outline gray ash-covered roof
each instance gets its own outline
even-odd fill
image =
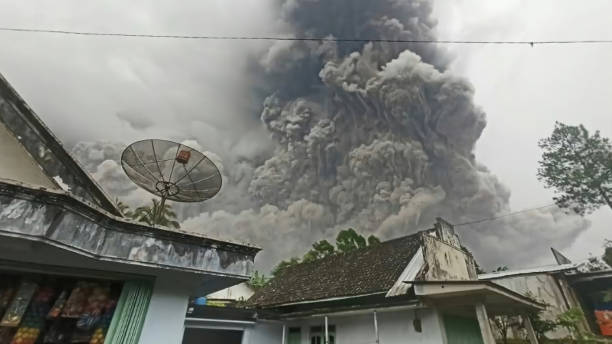
[[[393,286],[421,244],[421,232],[412,235],[383,242],[377,245],[360,249],[347,253],[330,256],[313,262],[303,263],[290,267],[280,273],[265,286],[256,292],[248,301],[249,306],[266,307],[305,301],[312,301],[340,297],[363,295],[386,292]]]

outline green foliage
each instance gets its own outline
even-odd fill
[[[143,206],[136,208],[132,218],[140,222],[143,222],[149,225],[159,225],[174,228],[180,228],[178,221],[176,221],[177,215],[172,209],[170,205],[166,204],[163,207],[160,212],[161,204],[157,199],[152,199],[152,204],[149,206]],[[158,213],[160,214],[157,218],[155,218]]]
[[[571,333],[574,338],[581,340],[587,340],[592,338],[591,334],[582,330],[582,326],[581,325],[584,321],[584,314],[580,308],[572,308],[567,311],[561,314],[557,318],[557,324],[567,329]]]
[[[257,290],[263,287],[267,284],[268,280],[265,276],[264,274],[258,274],[260,273],[256,270],[247,283],[249,286],[255,290]]]
[[[336,246],[340,252],[349,252],[361,248],[366,247],[367,245],[366,239],[361,235],[356,232],[353,228],[349,228],[349,229],[341,231],[337,236],[336,241]]]
[[[294,257],[288,260],[282,260],[273,270],[271,275],[275,277],[285,269],[302,262],[312,262],[326,257],[332,255],[345,253],[369,246],[372,246],[380,244],[380,240],[374,235],[370,235],[367,239],[353,229],[350,228],[339,232],[336,238],[336,246],[333,245],[326,240],[322,240],[314,243],[309,251],[305,253],[301,259]]]
[[[532,311],[527,314],[527,315],[531,323],[536,336],[539,342],[543,342],[546,338],[546,333],[554,330],[558,327],[558,323],[553,320],[548,320],[542,317],[542,312]],[[531,292],[527,292],[525,296],[535,302],[549,306],[543,300],[539,299]]]
[[[612,210],[612,146],[608,138],[601,137],[598,130],[592,136],[583,125],[571,126],[556,122],[554,130],[551,136],[539,141],[539,145],[543,150],[542,158],[539,162],[538,177],[544,183],[547,188],[554,188],[558,196],[553,198],[559,207],[570,209],[579,214],[591,213],[603,205],[608,205]]]
[[[115,198],[115,202],[119,210],[125,217],[132,218],[133,216],[133,212],[131,211],[129,206],[121,201],[117,198]]]
[[[367,240],[368,242],[368,246],[374,246],[380,244],[381,242],[379,238],[373,235],[370,235]]]
[[[160,216],[155,220],[155,216],[159,211],[161,207],[161,203],[156,199],[152,199],[152,204],[148,206],[141,206],[132,211],[128,205],[116,199],[115,201],[117,206],[124,216],[132,219],[136,221],[145,223],[150,226],[155,225],[159,225],[177,229],[181,227],[178,221],[176,221],[177,217],[171,206],[167,204],[165,204]]]
[[[491,272],[500,272],[507,271],[509,270],[508,266],[500,266],[498,267]]]
[[[519,321],[518,321],[517,317],[513,317],[505,315],[501,316],[494,316],[491,320],[494,324],[493,328],[497,333],[503,344],[508,344],[509,340],[508,336],[512,327],[520,325]]]
[[[317,242],[312,245],[313,248],[306,253],[302,258],[302,262],[307,262],[314,261],[335,253],[335,247],[326,240],[322,240]]]
[[[273,277],[274,277],[278,276],[281,272],[290,267],[296,265],[300,263],[300,259],[296,257],[289,258],[291,259],[281,261],[272,271],[271,273]]]

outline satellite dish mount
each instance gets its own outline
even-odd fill
[[[171,200],[177,202],[202,202],[215,196],[220,190],[222,182],[221,174],[215,164],[201,152],[182,144],[165,140],[149,139],[135,142],[123,151],[121,159],[122,166],[127,176],[136,184],[151,193],[160,197],[160,203],[153,216],[153,222],[158,225],[162,218],[166,200]]]

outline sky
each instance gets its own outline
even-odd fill
[[[556,120],[572,125],[583,124],[591,131],[598,130],[606,137],[612,137],[612,100],[610,96],[612,69],[606,67],[612,59],[612,45],[535,46],[503,47],[496,46],[452,47],[451,51],[455,57],[451,70],[468,78],[476,88],[475,102],[484,108],[488,116],[488,124],[476,148],[477,157],[512,190],[511,204],[514,211],[549,204],[553,193],[545,189],[535,176],[541,152],[537,145],[539,139],[551,133]],[[612,11],[612,2],[591,0],[585,2],[548,0],[538,1],[505,0],[499,1],[459,0],[455,1],[437,1],[436,6],[440,37],[487,40],[535,40],[612,39],[612,24],[603,13]],[[592,223],[591,228],[577,237],[573,245],[563,253],[574,259],[583,259],[591,254],[598,255],[603,251],[602,239],[612,237],[612,210],[604,208],[587,217]]]
[[[128,143],[137,139],[160,137],[176,140],[197,140],[198,144],[220,156],[235,155],[253,157],[273,149],[273,144],[259,122],[258,113],[245,117],[253,108],[252,89],[257,87],[247,74],[248,63],[264,49],[260,42],[151,40],[131,38],[103,38],[0,32],[0,71],[68,147],[83,141]],[[612,44],[605,45],[525,46],[471,46],[455,45],[446,47],[453,58],[449,71],[470,80],[475,89],[475,102],[487,113],[487,125],[474,153],[511,191],[510,203],[514,211],[551,203],[552,191],[544,189],[535,176],[540,152],[536,142],[551,132],[555,121],[584,125],[591,130],[600,130],[606,137],[612,137],[612,100],[609,83],[612,79]],[[62,29],[67,30],[142,33],[231,35],[273,35],[283,30],[271,1],[254,0],[228,1],[183,1],[179,7],[175,1],[80,1],[72,0],[20,2],[0,0],[0,22],[7,27]],[[533,40],[612,39],[612,26],[608,14],[612,12],[612,2],[605,0],[574,1],[566,0],[521,1],[517,0],[439,0],[434,2],[440,40]],[[587,217],[593,225],[581,233],[564,253],[575,260],[585,258],[591,253],[600,255],[604,238],[611,238],[612,210],[603,209]],[[548,256],[533,263],[551,263]]]

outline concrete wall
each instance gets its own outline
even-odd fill
[[[177,284],[172,278],[158,277],[155,282],[154,288],[148,311],[146,316],[139,343],[144,344],[181,344],[184,332],[184,324],[191,287],[190,285],[185,285]]]
[[[245,329],[242,340],[242,344],[282,344],[282,324],[278,323],[269,323],[260,321],[256,323],[253,327]]]
[[[416,332],[413,325],[415,310],[384,312],[378,312],[378,322],[380,343],[389,344],[424,343],[439,344],[443,343],[442,326],[436,311],[429,309],[417,311],[422,323],[422,333]],[[373,313],[347,316],[336,316],[330,315],[328,319],[329,325],[335,325],[336,344],[368,344],[376,342]],[[253,328],[246,331],[243,340],[243,344],[281,344],[282,324],[267,324],[257,323]],[[310,326],[324,326],[324,317],[316,317],[295,321],[287,322],[287,332],[290,327],[301,327],[301,344],[310,344]]]
[[[23,146],[7,128],[1,121],[0,123],[0,178],[13,180],[37,186],[41,186],[51,189],[59,189],[57,185],[46,175],[38,164],[31,156]]]
[[[546,310],[542,314],[542,318],[549,320],[555,320],[559,314],[566,312],[569,308],[576,306],[566,291],[564,292],[557,283],[555,277],[549,274],[543,273],[535,274],[516,276],[510,276],[498,279],[490,280],[493,282],[514,291],[524,295],[528,295],[534,297],[537,301],[542,302],[548,305]],[[564,328],[560,328],[555,331],[547,334],[551,339],[561,338],[565,337],[569,334]]]
[[[470,272],[469,264],[470,260],[463,251],[428,235],[423,235],[423,252],[425,264],[424,279],[432,281],[439,280],[467,280],[475,278]]]

